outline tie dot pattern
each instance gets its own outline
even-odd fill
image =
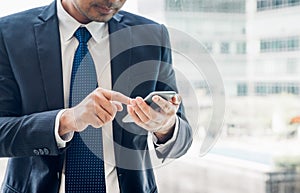
[[[66,193],[106,193],[104,169],[103,157],[102,136],[102,130],[93,128],[90,125],[85,131],[80,134],[76,132],[67,151],[66,162]],[[75,32],[74,36],[78,39],[79,43],[78,47],[75,53],[72,70],[71,78],[69,106],[71,107],[76,105],[82,101],[86,96],[96,88],[97,84],[97,79],[95,67],[91,56],[88,50],[87,43],[92,36],[86,28],[81,27]]]

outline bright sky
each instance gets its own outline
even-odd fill
[[[46,5],[51,3],[54,0],[0,0],[0,17],[10,14],[28,9],[35,7]],[[137,0],[128,0],[125,4],[124,9],[128,10],[132,12],[137,12]]]

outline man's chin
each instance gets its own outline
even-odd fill
[[[92,21],[101,22],[107,22],[116,14],[114,13],[107,15],[102,14],[98,16],[94,17],[93,17],[88,18]]]

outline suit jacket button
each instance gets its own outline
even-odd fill
[[[43,150],[45,155],[49,155],[50,152],[48,148],[44,148]]]
[[[33,152],[35,155],[40,155],[40,152],[36,149],[34,149]]]
[[[40,155],[44,155],[45,154],[43,150],[41,149],[39,149],[39,151]]]

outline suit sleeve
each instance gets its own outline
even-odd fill
[[[3,37],[2,31],[0,28],[0,157],[19,157],[39,155],[56,155],[60,153],[60,151],[57,147],[55,140],[54,131],[55,118],[59,110],[37,113],[28,115],[24,115],[22,111],[23,102],[15,76],[16,76],[12,70],[9,55],[5,45],[6,43]]]
[[[182,105],[181,105],[177,113],[178,119],[178,132],[175,141],[168,145],[168,146],[163,152],[157,151],[156,152],[159,158],[177,158],[185,154],[191,145],[192,141],[192,129],[189,124],[185,116],[184,109]],[[161,48],[161,54],[162,52],[161,59],[162,63],[161,64],[158,81],[156,88],[156,90],[173,90],[178,91],[176,84],[175,72],[172,66],[172,58],[170,42],[168,32],[165,26],[162,24],[162,39],[163,45]]]

